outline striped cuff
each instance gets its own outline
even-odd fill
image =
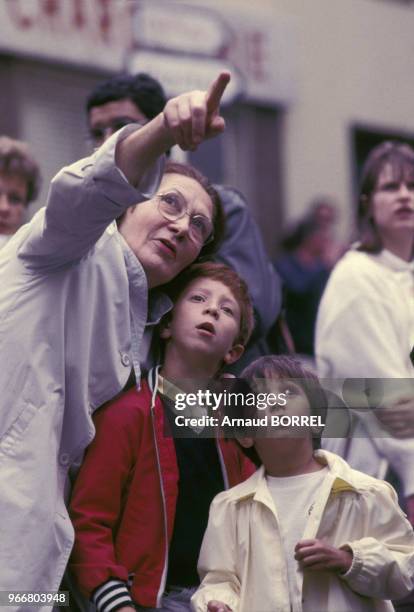
[[[95,590],[92,597],[92,600],[95,605],[98,612],[114,612],[120,608],[129,605],[134,607],[133,601],[126,585],[123,581],[115,579],[110,579]]]

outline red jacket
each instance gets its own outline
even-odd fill
[[[173,437],[164,437],[164,409],[159,396],[152,393],[146,381],[139,391],[132,389],[97,411],[95,416],[96,436],[88,449],[74,488],[70,509],[75,531],[75,544],[70,563],[70,568],[84,594],[89,597],[96,588],[112,577],[127,582],[129,575],[134,574],[131,590],[133,600],[143,606],[156,607],[164,590],[168,559],[168,548],[172,536],[178,490],[178,469]],[[219,439],[218,449],[222,459],[224,482],[232,487],[253,474],[254,466],[242,453],[235,441]]]

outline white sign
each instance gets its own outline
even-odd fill
[[[224,93],[222,100],[223,105],[232,103],[244,90],[243,82],[239,73],[233,66],[226,62],[219,60],[207,58],[197,58],[152,51],[141,50],[128,57],[128,71],[132,73],[141,72],[148,72],[162,83],[168,97],[174,96],[185,91],[198,90],[205,90],[218,75],[220,71],[227,70],[231,73],[231,80]]]
[[[259,10],[253,5],[236,8],[224,1],[219,8],[204,9],[200,7],[194,7],[195,1],[191,4],[173,0],[137,0],[133,7],[133,38],[135,47],[141,51],[153,52],[157,68],[162,71],[163,77],[171,82],[171,93],[187,90],[181,87],[181,83],[197,81],[198,59],[209,56],[236,68],[243,86],[243,93],[247,101],[268,104],[289,104],[295,99],[297,70],[296,61],[296,20],[289,16],[276,15],[270,10]],[[159,60],[163,57],[163,62],[169,61],[169,68],[178,70],[178,75],[170,74]],[[152,63],[148,65],[149,72],[155,74]],[[183,67],[188,65],[189,74],[187,78]],[[173,54],[174,59],[168,60],[168,51]],[[141,65],[134,61],[138,70]],[[158,55],[161,50],[165,56]]]
[[[214,57],[221,56],[230,39],[230,31],[224,24],[218,13],[198,7],[179,5],[151,0],[150,3],[142,2],[137,5],[133,19],[133,33],[134,41],[137,46],[161,50],[168,50],[194,54],[199,54]]]

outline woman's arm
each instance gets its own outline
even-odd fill
[[[163,165],[162,156],[172,145],[177,144],[185,149],[194,149],[204,140],[220,133],[224,128],[224,121],[219,115],[219,103],[230,77],[228,73],[222,72],[207,91],[196,91],[180,95],[168,102],[163,112],[143,127],[128,126],[113,136],[93,155],[61,170],[52,181],[47,206],[43,218],[31,226],[29,235],[17,253],[28,269],[46,272],[78,261],[89,252],[111,222],[121,216],[127,208],[152,197],[157,190],[162,174]]]
[[[116,153],[116,159],[117,165],[132,185],[138,184],[143,174],[156,160],[160,156],[175,144],[179,145],[183,150],[195,150],[199,144],[205,140],[217,135],[224,130],[224,120],[219,114],[220,102],[226,87],[230,79],[229,73],[223,71],[212,83],[207,91],[195,91],[178,96],[168,101],[163,112],[139,130],[120,143]]]

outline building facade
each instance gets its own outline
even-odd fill
[[[244,192],[261,228],[270,254],[274,255],[283,223],[301,215],[314,197],[323,194],[334,196],[341,208],[343,230],[348,235],[353,221],[356,172],[369,147],[384,137],[414,138],[414,89],[411,83],[413,49],[414,3],[401,0],[265,0],[254,4],[247,0],[134,0],[0,0],[0,132],[29,141],[40,161],[46,182],[36,206],[45,202],[48,181],[60,167],[89,152],[84,105],[87,94],[96,83],[120,70],[147,71],[162,80],[169,96],[196,87],[204,87],[220,68],[230,69],[234,77],[222,109],[228,125],[225,136],[208,143],[188,157],[216,181],[232,184]]]

